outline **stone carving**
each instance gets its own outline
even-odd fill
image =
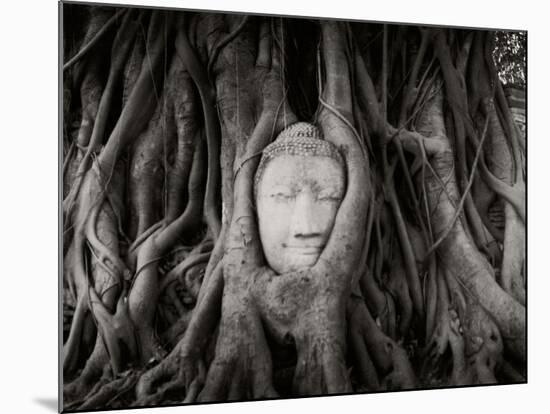
[[[285,273],[314,265],[319,257],[333,228],[335,217],[345,192],[346,181],[345,164],[337,148],[331,143],[323,139],[320,130],[312,124],[299,122],[283,130],[274,142],[265,148],[255,178],[254,186],[260,237],[266,259],[270,267],[277,273]]]

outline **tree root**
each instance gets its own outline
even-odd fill
[[[231,320],[224,320],[221,325],[216,350],[216,356],[209,368],[204,387],[198,397],[198,401],[205,402],[246,399],[273,398],[278,396],[272,384],[273,373],[271,357],[258,314],[252,309],[244,309],[237,314],[232,313]]]
[[[503,289],[518,301],[521,305],[525,306],[526,302],[526,296],[525,287],[522,278],[522,269],[525,259],[525,225],[521,221],[516,212],[510,204],[506,203],[504,208],[505,212],[505,226],[503,250],[503,257],[500,275],[500,283]]]
[[[478,300],[469,292],[462,289],[457,279],[449,271],[445,271],[446,280],[458,313],[458,318],[453,319],[451,325],[455,342],[459,345],[453,347],[453,341],[451,341],[454,360],[460,360],[461,381],[454,376],[458,385],[473,384],[487,384],[496,383],[495,370],[502,357],[503,344],[499,330],[489,314],[483,309]],[[457,370],[454,365],[453,372]]]
[[[101,386],[91,391],[86,397],[83,403],[73,408],[80,410],[86,410],[101,409],[105,407],[118,407],[115,404],[116,400],[133,389],[139,377],[139,371],[125,371],[113,379],[102,382],[98,382]]]
[[[80,401],[88,394],[102,376],[107,377],[110,375],[109,357],[102,340],[98,340],[92,353],[86,362],[84,368],[73,381],[64,384],[63,395],[65,404],[69,404]]]
[[[194,82],[198,89],[201,100],[205,120],[205,124],[208,152],[208,167],[206,189],[206,195],[204,201],[204,213],[211,232],[215,240],[220,235],[221,223],[217,215],[216,202],[216,192],[219,185],[219,148],[220,144],[219,131],[219,123],[215,109],[215,103],[214,92],[211,88],[208,79],[207,73],[202,68],[199,61],[188,40],[184,24],[178,32],[176,43],[176,48],[178,55],[184,62]]]
[[[78,299],[77,304],[72,321],[69,336],[63,350],[63,370],[65,376],[69,376],[77,367],[81,339],[86,315],[89,309],[88,306],[88,299],[86,295],[82,294]]]
[[[101,28],[94,36],[86,45],[82,47],[78,53],[67,61],[63,66],[63,71],[67,70],[85,56],[93,47],[103,36],[118,20],[123,14],[128,11],[125,9],[121,9],[114,14]]]
[[[349,323],[350,335],[355,338],[353,343],[357,346],[362,346],[362,351],[358,352],[358,356],[368,351],[368,355],[372,356],[372,360],[377,369],[378,377],[380,380],[380,389],[397,390],[414,388],[417,383],[413,370],[405,350],[394,341],[383,333],[375,322],[365,305],[362,298],[351,296],[347,309]]]
[[[386,288],[395,300],[400,312],[399,331],[399,337],[403,338],[409,331],[413,316],[413,304],[409,292],[410,292],[400,253],[396,252],[396,256],[393,262],[393,267],[388,276],[388,280],[386,282]]]
[[[445,266],[458,272],[456,276],[468,292],[476,297],[481,304],[492,316],[496,322],[509,348],[521,359],[525,359],[525,309],[504,291],[500,287],[495,280],[493,271],[489,263],[476,247],[461,222],[457,221],[453,226],[448,236],[441,242],[438,252]],[[434,176],[428,176],[426,180],[428,188],[428,201],[434,213],[432,217],[433,229],[436,236],[442,234],[454,220],[456,209],[452,200],[460,199],[456,179],[451,179],[446,185],[448,194],[439,197],[441,186]],[[448,141],[445,131],[442,113],[442,95],[433,99],[428,109],[423,113],[418,130],[426,136],[434,136]],[[454,154],[448,150],[443,153],[434,155],[430,161],[438,176],[447,176],[453,174],[454,162]]]
[[[161,292],[169,286],[173,282],[177,280],[181,280],[181,276],[186,274],[188,270],[197,265],[203,263],[208,262],[211,255],[210,251],[205,253],[203,253],[189,256],[184,260],[173,268],[170,272],[165,275],[160,284],[159,289]]]
[[[180,316],[161,336],[161,342],[165,348],[170,349],[174,347],[181,339],[188,327],[190,323],[192,316],[192,311],[188,311],[180,315]]]
[[[114,376],[123,371],[126,363],[135,361],[139,359],[139,350],[133,324],[130,318],[127,298],[124,292],[119,296],[116,307],[116,311],[113,315],[102,302],[94,288],[90,287],[91,308],[98,325],[98,329],[107,351],[110,357],[110,361]]]
[[[221,263],[219,263],[208,282],[204,294],[195,307],[191,320],[183,337],[170,353],[160,363],[144,373],[141,377],[136,388],[137,400],[139,404],[148,404],[148,402],[160,400],[165,391],[160,383],[167,382],[171,384],[189,390],[195,380],[201,381],[199,365],[202,351],[212,332],[218,320],[218,310],[220,306],[223,288],[223,276]],[[196,382],[194,387],[199,387]]]
[[[437,293],[437,300],[436,311],[437,319],[436,317],[433,333],[428,338],[427,344],[424,351],[428,361],[434,363],[442,357],[449,344],[451,333],[451,322],[454,315],[450,312],[454,312],[450,306],[448,294],[448,289],[443,275],[440,270],[436,275]]]

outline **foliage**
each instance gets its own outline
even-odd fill
[[[496,31],[494,38],[495,45],[494,46],[493,56],[501,81],[505,84],[513,85],[521,87],[525,87],[526,82],[527,40],[527,31]]]

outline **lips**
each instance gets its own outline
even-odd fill
[[[293,251],[293,252],[305,255],[310,255],[319,254],[322,249],[322,246],[304,246],[286,245],[285,248]]]

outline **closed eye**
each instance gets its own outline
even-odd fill
[[[317,198],[317,200],[322,201],[334,202],[338,202],[341,201],[341,197],[339,195],[335,194],[320,194]]]
[[[274,198],[277,200],[288,200],[294,197],[293,196],[293,195],[289,193],[288,193],[279,192],[270,194],[271,199],[272,198]]]

